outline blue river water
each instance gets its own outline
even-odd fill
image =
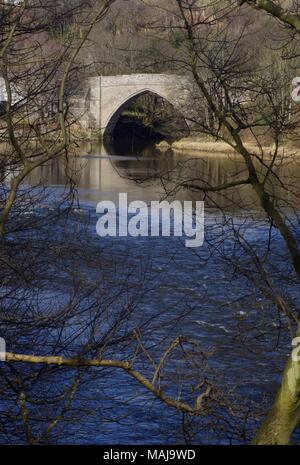
[[[170,357],[161,382],[168,395],[193,403],[198,384],[210,382],[214,385],[213,398],[203,415],[191,419],[166,406],[121,370],[102,370],[101,375],[92,370],[79,389],[72,408],[75,421],[61,421],[53,433],[52,442],[84,444],[177,444],[181,443],[202,444],[240,444],[250,441],[256,428],[274,397],[284,363],[290,351],[286,319],[280,316],[256,285],[237,269],[250,270],[252,265],[243,247],[235,245],[237,235],[263,257],[272,241],[272,252],[268,252],[267,263],[276,264],[276,273],[270,265],[270,272],[283,296],[298,301],[298,289],[293,284],[280,281],[281,273],[287,275],[291,272],[283,260],[286,252],[279,234],[274,230],[270,233],[269,225],[259,212],[251,193],[235,192],[232,199],[222,199],[230,204],[229,210],[219,210],[208,200],[205,213],[205,241],[203,247],[196,249],[186,248],[182,239],[173,237],[114,237],[100,238],[96,232],[96,204],[103,200],[117,201],[120,192],[127,192],[130,200],[148,201],[162,199],[163,191],[158,181],[142,184],[133,179],[143,174],[147,177],[167,166],[176,166],[177,160],[188,155],[173,155],[172,163],[166,158],[158,161],[155,153],[147,153],[143,159],[131,156],[109,155],[102,149],[89,146],[71,171],[77,178],[79,205],[74,205],[63,225],[58,222],[54,234],[61,234],[61,242],[87,249],[95,258],[97,266],[90,261],[88,265],[72,257],[68,265],[79,270],[92,285],[97,282],[101,291],[102,305],[107,308],[107,320],[103,319],[103,325],[113,325],[113,313],[127,306],[130,310],[124,322],[115,330],[114,337],[118,339],[134,330],[140,333],[146,354],[137,357],[136,366],[148,377],[153,373],[147,352],[157,361],[177,336],[193,342],[191,352]],[[32,185],[39,177],[48,180],[49,199],[52,193],[57,199],[65,189],[66,170],[64,166],[52,164],[33,176]],[[202,156],[208,175],[221,179],[227,176],[225,166],[229,171],[235,169],[236,163],[220,156],[213,160],[207,156]],[[44,299],[58,302],[70,297],[71,289],[64,269],[57,271],[57,288],[43,292]],[[107,347],[106,356],[125,359],[132,356],[133,340]],[[246,207],[243,212],[234,207],[240,195],[245,199]],[[190,200],[190,194],[180,191],[174,198],[182,200]],[[87,295],[81,304],[88,307],[89,299]]]

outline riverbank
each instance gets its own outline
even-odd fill
[[[170,143],[163,141],[157,144],[156,148],[161,151],[164,152],[170,149],[176,152],[191,152],[204,154],[224,154],[237,155],[236,151],[225,142],[206,139],[200,136],[188,136],[172,143]],[[274,150],[274,146],[266,144],[260,148],[255,144],[250,142],[245,144],[245,145],[251,152],[260,154],[263,149],[264,155],[273,155]],[[289,156],[300,155],[300,149],[290,144],[287,144],[279,149],[279,155],[283,155]]]

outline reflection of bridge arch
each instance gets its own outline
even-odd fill
[[[191,85],[189,79],[185,77],[176,75],[150,74],[136,74],[137,75],[102,76],[90,78],[88,92],[85,92],[86,95],[85,102],[80,106],[85,108],[84,116],[82,121],[84,125],[89,128],[101,131],[102,135],[112,133],[116,123],[124,109],[136,98],[147,93],[152,93],[161,97],[170,103],[187,121],[188,115],[187,111]]]

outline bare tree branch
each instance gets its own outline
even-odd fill
[[[18,354],[6,352],[6,362],[13,362],[35,364],[41,364],[62,366],[71,367],[99,367],[116,369],[120,369],[126,372],[129,376],[133,378],[156,397],[170,407],[185,413],[192,415],[198,415],[201,413],[197,403],[196,407],[169,397],[163,392],[155,387],[154,382],[157,376],[157,373],[161,367],[163,360],[161,362],[153,378],[153,382],[151,382],[138,371],[134,370],[130,362],[114,360],[96,359],[72,358],[68,359],[63,357],[53,356],[41,356]]]

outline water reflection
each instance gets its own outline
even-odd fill
[[[37,185],[41,180],[50,186],[65,186],[68,177],[72,179],[77,183],[80,200],[84,203],[95,204],[103,200],[110,200],[117,203],[119,192],[127,192],[129,201],[140,200],[148,202],[161,199],[165,196],[166,190],[171,193],[171,197],[181,200],[203,200],[203,192],[192,192],[183,188],[175,188],[179,182],[195,179],[203,185],[218,185],[223,184],[247,177],[244,164],[240,157],[233,155],[217,153],[213,154],[198,154],[191,152],[180,153],[169,150],[162,152],[153,146],[145,147],[135,155],[125,145],[123,149],[119,143],[118,154],[114,148],[86,141],[82,146],[78,155],[70,158],[67,164],[66,160],[54,160],[34,172],[29,180],[32,185]],[[207,194],[205,198],[207,208],[212,208],[216,205],[232,210],[239,210],[243,206],[243,211],[256,210],[258,206],[256,195],[250,186],[243,186],[216,194]],[[284,182],[293,187],[293,181],[300,178],[300,165],[295,161],[284,168],[280,167],[277,170]],[[278,184],[269,188],[276,191],[277,196],[290,201],[292,194]]]

